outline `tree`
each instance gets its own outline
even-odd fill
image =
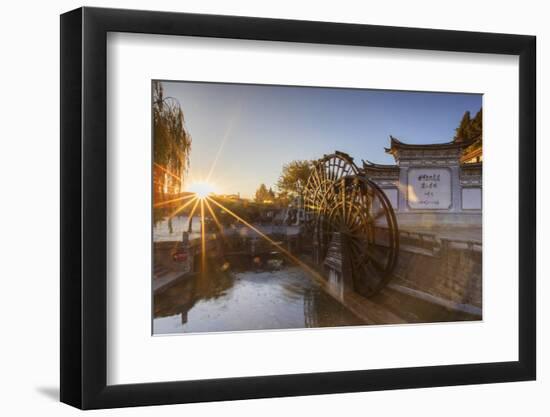
[[[278,193],[277,194],[275,198],[275,204],[279,207],[287,207],[290,203],[290,197],[287,191],[282,191]]]
[[[175,194],[181,192],[185,175],[189,166],[189,158],[192,140],[190,135],[185,126],[184,115],[178,100],[172,97],[165,97],[162,83],[158,81],[153,81],[153,132],[154,136],[153,155],[155,168],[154,173],[154,198],[161,198],[166,194]]]
[[[482,108],[481,108],[472,120],[470,124],[470,139],[475,139],[482,136]]]
[[[265,184],[262,183],[259,187],[255,193],[255,201],[258,203],[262,203],[266,200],[270,200],[270,194]]]
[[[312,170],[313,163],[308,160],[296,160],[284,165],[281,176],[278,178],[277,187],[280,193],[285,193],[289,196],[302,196],[305,187]]]
[[[482,108],[476,113],[475,118],[471,119],[470,112],[466,111],[463,116],[459,126],[455,129],[456,133],[453,140],[456,142],[468,142],[481,140],[482,132]]]
[[[470,117],[470,112],[466,111],[463,116],[458,128],[455,129],[456,133],[454,139],[455,142],[465,142],[469,140]]]
[[[270,187],[268,191],[268,198],[270,201],[274,201],[276,197],[275,193],[271,187]]]

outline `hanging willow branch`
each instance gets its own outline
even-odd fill
[[[192,139],[185,127],[184,115],[178,100],[171,97],[165,97],[161,81],[153,81],[153,122],[154,146],[153,155],[155,164],[154,175],[154,195],[155,201],[160,201],[168,195],[173,195],[182,191],[185,174],[188,170]]]

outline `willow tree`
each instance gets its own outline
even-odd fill
[[[185,126],[184,115],[178,100],[172,97],[165,97],[161,81],[153,81],[153,88],[153,156],[154,160],[153,175],[153,202],[157,203],[170,198],[182,191],[186,174],[189,166],[189,158],[192,140]],[[171,207],[165,206],[154,210],[154,223],[160,221]],[[172,223],[170,217],[167,224],[172,233]]]
[[[154,167],[154,196],[156,201],[163,199],[168,195],[176,194],[182,191],[184,179],[189,166],[189,158],[192,140],[190,135],[185,126],[184,115],[178,100],[172,97],[165,97],[162,83],[158,81],[153,81],[153,124],[154,144],[153,149]]]

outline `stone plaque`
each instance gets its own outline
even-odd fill
[[[423,209],[434,210],[449,209],[452,203],[451,194],[451,173],[449,169],[425,168],[411,168],[408,172],[408,190],[407,194],[408,204],[411,209]]]

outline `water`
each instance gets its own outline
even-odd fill
[[[155,297],[155,310],[153,326],[155,334],[171,334],[175,333],[307,328],[312,327],[333,327],[366,324],[324,291],[298,267],[291,266],[277,271],[251,270],[211,272],[204,276],[189,277]]]

